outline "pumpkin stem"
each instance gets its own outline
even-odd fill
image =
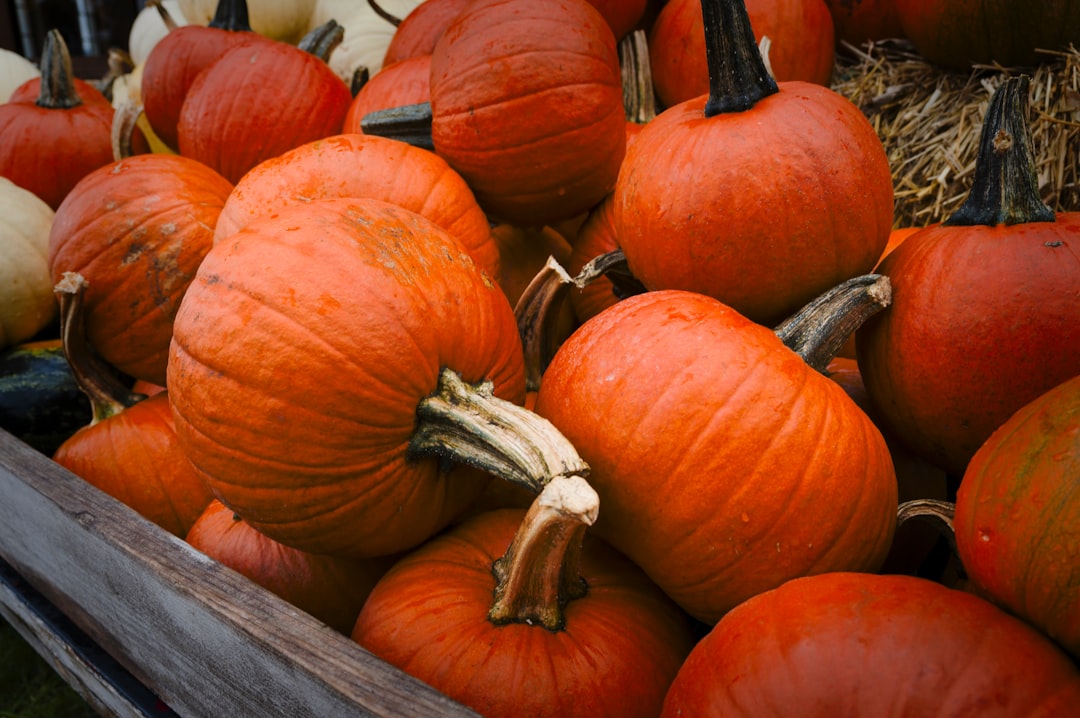
[[[161,0],[148,0],[146,6],[154,7],[165,26],[168,33],[179,27],[169,11],[164,6]],[[221,6],[226,3],[220,2],[216,11],[221,12]],[[245,6],[245,14],[246,12],[246,4]]]
[[[1042,201],[1038,189],[1033,144],[1028,117],[1029,99],[1028,94],[1029,78],[1025,75],[1006,79],[993,95],[983,123],[977,155],[973,185],[965,203],[942,224],[957,226],[1012,224],[1055,221],[1055,212]]]
[[[620,247],[609,252],[599,255],[584,265],[579,273],[573,279],[574,284],[579,288],[583,288],[600,275],[606,276],[613,283],[613,292],[617,298],[621,300],[633,295],[645,293],[648,289],[631,273],[624,252]]]
[[[114,98],[114,88],[117,80],[133,71],[134,67],[134,61],[129,53],[122,49],[113,47],[108,49],[107,56],[107,70],[98,84],[100,89],[111,103]]]
[[[208,24],[209,27],[237,32],[253,32],[250,22],[248,6],[246,0],[218,0],[214,16]]]
[[[39,96],[36,101],[37,106],[53,109],[69,109],[84,104],[74,85],[74,74],[69,49],[58,29],[52,29],[45,35],[40,67],[41,75]]]
[[[594,489],[582,478],[574,476],[553,478],[532,503],[505,554],[493,564],[496,580],[495,597],[488,614],[489,620],[498,625],[513,623],[537,624],[551,631],[559,631],[565,627],[565,607],[569,601],[587,595],[587,586],[579,571],[581,546],[587,527],[594,523],[598,515],[599,499]]]
[[[589,468],[572,445],[551,423],[530,410],[494,396],[492,383],[468,384],[453,370],[443,368],[436,391],[421,401],[417,409],[418,423],[408,449],[410,457],[436,456],[476,467],[537,493],[555,476],[588,475]]]
[[[331,52],[340,45],[344,38],[344,27],[331,18],[325,23],[313,29],[300,40],[297,47],[319,58],[328,63]]]
[[[955,511],[955,506],[953,502],[935,499],[914,499],[902,503],[898,506],[897,517],[898,526],[910,520],[924,521],[934,526],[946,540],[954,557],[958,560],[953,522]]]
[[[384,137],[400,141],[432,151],[434,147],[431,133],[432,123],[432,112],[430,103],[425,102],[373,111],[363,116],[361,120],[361,129],[364,134]]]
[[[852,278],[828,290],[813,300],[776,327],[774,331],[784,344],[797,353],[815,370],[824,373],[828,365],[851,334],[869,318],[891,304],[891,285],[888,276],[876,274],[868,274]]]
[[[710,88],[705,107],[705,117],[711,117],[723,113],[744,111],[750,109],[760,100],[779,91],[778,85],[767,69],[756,41],[744,0],[702,0],[702,5],[706,52]]]
[[[619,45],[620,64],[622,80],[624,110],[628,121],[644,125],[657,115],[657,105],[645,30],[637,29],[622,39]]]
[[[402,20],[393,15],[380,6],[375,0],[367,0],[369,7],[381,18],[385,20],[395,27],[399,26]]]
[[[143,105],[128,98],[114,113],[111,129],[111,142],[114,161],[118,161],[133,156],[134,152],[132,142],[132,138],[137,127],[138,120],[144,111]]]
[[[515,315],[524,350],[527,391],[538,391],[542,375],[560,345],[565,340],[566,336],[555,336],[551,328],[555,324],[553,320],[561,307],[573,280],[553,256],[549,256],[548,260],[522,293],[515,307]]]
[[[58,296],[60,308],[60,329],[62,345],[76,383],[90,401],[92,412],[90,427],[120,412],[146,397],[142,394],[135,393],[123,384],[113,370],[92,348],[86,335],[85,320],[84,296],[88,283],[82,275],[74,272],[65,272],[54,288],[54,293]]]

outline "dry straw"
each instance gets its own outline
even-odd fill
[[[970,189],[982,120],[991,95],[1005,77],[1022,73],[1031,77],[1031,126],[1040,190],[1044,201],[1056,211],[1077,211],[1080,204],[1080,51],[1045,52],[1046,61],[1037,67],[1019,68],[977,66],[967,73],[943,71],[922,59],[906,41],[888,40],[857,47],[848,45],[839,54],[832,87],[862,108],[883,141],[892,169],[896,197],[894,221],[896,227],[923,226],[946,219],[965,199]]]

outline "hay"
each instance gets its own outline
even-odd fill
[[[1005,77],[1023,72],[1031,77],[1031,111],[1029,116],[1036,159],[1039,187],[1044,201],[1055,211],[1076,211],[1080,205],[1080,50],[1047,53],[1047,61],[1035,68],[974,67],[970,73],[946,72],[926,62],[905,41],[889,40],[856,48],[849,45],[838,55],[832,88],[852,100],[866,115],[883,141],[892,170],[895,190],[894,226],[923,226],[946,219],[966,198],[971,186],[980,131],[991,94]]]

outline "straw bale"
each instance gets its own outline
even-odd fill
[[[850,99],[862,109],[883,141],[892,170],[896,195],[894,225],[898,227],[923,226],[946,219],[963,202],[970,190],[982,121],[991,95],[1005,77],[1025,72],[1031,79],[1031,111],[1029,115],[1040,190],[1044,201],[1056,211],[1077,211],[1080,205],[1080,51],[1046,52],[1046,61],[1037,67],[1017,68],[977,66],[967,73],[943,70],[923,60],[905,40],[888,40],[856,47],[848,45],[838,55],[832,88]]]

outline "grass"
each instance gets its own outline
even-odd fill
[[[11,625],[0,618],[0,718],[95,718],[98,714],[53,669]]]

